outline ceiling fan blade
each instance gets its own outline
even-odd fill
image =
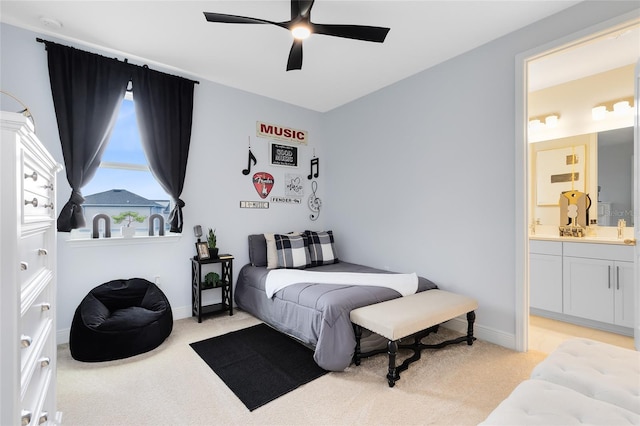
[[[291,0],[291,19],[292,21],[299,17],[308,16],[312,7],[314,3],[314,0]]]
[[[281,26],[283,26],[279,23],[270,21],[257,18],[248,17],[216,13],[207,12],[203,12],[207,21],[210,22],[225,23],[248,24],[271,24]]]
[[[382,27],[355,25],[347,25],[317,24],[313,23],[313,33],[360,40],[383,43],[390,28]]]
[[[303,52],[302,47],[302,40],[295,39],[291,48],[287,64],[287,71],[294,70],[300,70],[302,67]]]

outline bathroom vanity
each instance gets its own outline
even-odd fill
[[[587,236],[582,238],[560,237],[549,234],[537,234],[529,236],[530,262],[530,313],[537,315],[626,335],[633,335],[634,301],[634,265],[633,261],[635,241],[631,237],[619,239],[615,236]]]

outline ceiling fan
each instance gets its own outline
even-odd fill
[[[303,56],[302,47],[303,40],[313,33],[358,40],[382,43],[391,28],[357,25],[329,24],[319,24],[311,22],[310,14],[315,0],[291,0],[291,17],[290,21],[275,22],[257,18],[207,12],[203,12],[208,22],[247,24],[271,24],[290,30],[294,37],[287,64],[287,71],[301,69]]]

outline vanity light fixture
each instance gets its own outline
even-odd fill
[[[592,120],[597,121],[602,120],[608,117],[610,113],[614,114],[617,116],[623,116],[631,113],[633,109],[633,97],[628,98],[620,99],[613,101],[603,103],[593,108],[592,109]]]
[[[559,118],[559,114],[555,113],[544,116],[531,117],[529,121],[529,130],[533,131],[540,130],[544,128],[553,128],[557,127]]]

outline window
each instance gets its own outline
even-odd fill
[[[132,94],[128,91],[122,102],[116,124],[104,153],[98,170],[90,182],[81,189],[85,199],[84,208],[87,227],[81,230],[83,237],[93,229],[93,217],[97,214],[107,214],[111,221],[111,236],[121,236],[121,226],[131,221],[131,227],[135,227],[135,235],[148,235],[149,217],[153,214],[163,215],[165,231],[169,230],[168,217],[172,207],[169,196],[162,188],[151,173],[141,144]],[[129,211],[133,215],[127,215],[122,222],[116,223],[116,219]],[[154,234],[158,236],[159,220],[154,222]],[[104,221],[100,221],[100,236],[104,234]]]

